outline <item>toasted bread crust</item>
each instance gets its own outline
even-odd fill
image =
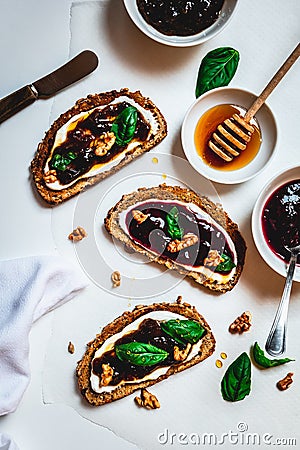
[[[214,203],[206,197],[200,196],[191,190],[176,186],[169,186],[162,184],[157,187],[149,188],[141,188],[137,191],[124,195],[118,203],[110,209],[104,221],[105,226],[108,232],[134,250],[145,255],[151,260],[188,276],[198,283],[214,291],[221,292],[225,292],[231,290],[236,284],[241,274],[244,264],[246,249],[246,244],[238,229],[238,226],[230,218],[220,205]],[[237,254],[237,265],[235,274],[230,281],[225,284],[220,284],[207,278],[201,273],[187,270],[170,260],[163,259],[159,256],[155,256],[141,246],[135,243],[123,230],[119,224],[119,214],[131,206],[139,202],[145,201],[152,198],[167,200],[179,200],[188,203],[192,203],[198,206],[206,212],[219,224],[226,230],[234,243]]]
[[[76,372],[78,379],[78,386],[81,393],[91,405],[98,406],[114,401],[129,395],[139,389],[148,387],[161,381],[176,373],[180,372],[204,360],[214,352],[215,346],[215,340],[210,328],[203,316],[199,314],[195,307],[185,303],[181,303],[180,298],[174,303],[157,303],[150,305],[138,305],[132,312],[126,311],[119,317],[105,327],[100,334],[98,334],[94,340],[87,344],[87,349],[85,354],[82,359],[78,362]],[[91,366],[91,362],[96,350],[111,336],[123,330],[126,326],[142,316],[153,311],[168,311],[183,315],[188,319],[196,320],[206,329],[206,333],[202,339],[201,345],[199,353],[190,360],[185,362],[179,363],[170,367],[166,374],[162,375],[155,380],[150,380],[134,384],[126,384],[109,392],[96,393],[92,390],[90,382]]]
[[[125,88],[118,91],[114,90],[109,92],[91,95],[86,98],[79,99],[73,107],[63,114],[54,122],[46,133],[44,138],[39,145],[35,156],[31,164],[31,168],[32,176],[38,192],[47,203],[54,205],[58,204],[76,195],[83,190],[97,183],[124,166],[140,155],[148,151],[160,142],[167,134],[167,126],[166,121],[161,112],[151,100],[143,96],[140,91],[132,92]],[[123,96],[127,96],[131,98],[144,108],[150,111],[158,124],[158,131],[153,135],[142,145],[137,146],[130,152],[115,166],[109,170],[103,172],[96,175],[79,180],[67,188],[58,191],[50,189],[46,184],[44,180],[44,168],[55,139],[56,132],[69,120],[74,116],[82,112],[87,111],[98,106],[105,105],[117,98]]]

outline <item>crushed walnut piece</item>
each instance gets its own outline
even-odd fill
[[[210,250],[208,253],[207,257],[204,260],[204,266],[207,267],[213,267],[211,268],[217,267],[220,263],[224,261],[224,260],[217,250]]]
[[[83,227],[79,226],[77,228],[73,230],[73,231],[68,237],[68,239],[74,242],[80,241],[87,236],[87,234]]]
[[[116,138],[115,134],[112,132],[105,132],[90,143],[90,148],[92,148],[93,149],[96,156],[105,156],[110,149],[111,149],[115,142]]]
[[[278,381],[276,385],[279,390],[283,391],[288,389],[293,382],[292,376],[295,375],[291,372],[289,372],[284,378]]]
[[[112,284],[113,282],[113,287],[119,287],[121,283],[121,276],[119,271],[114,271],[111,276]]]
[[[111,368],[109,364],[102,364],[102,370],[100,382],[100,386],[108,386],[111,381],[113,377],[114,372],[112,366]]]
[[[174,354],[173,354],[175,362],[176,361],[184,361],[187,357],[189,353],[191,348],[191,344],[189,342],[186,347],[182,350],[180,350],[178,346],[175,346],[174,349]]]
[[[229,332],[233,334],[241,334],[244,332],[249,331],[251,324],[252,314],[248,311],[244,312],[243,312],[240,316],[235,319],[233,323],[229,326]]]
[[[68,351],[70,354],[74,354],[75,350],[75,346],[74,345],[70,340],[68,346]]]
[[[149,216],[145,214],[138,210],[133,210],[132,213],[133,219],[139,223],[137,224],[140,224],[144,222],[148,217]]]
[[[160,408],[160,404],[156,396],[145,389],[141,389],[141,397],[135,397],[135,402],[139,405],[137,406],[143,407],[147,409],[155,409]]]
[[[180,240],[176,239],[168,243],[167,250],[173,253],[178,252],[184,249],[194,245],[198,242],[199,238],[195,234],[191,233],[188,233],[183,236],[182,240]]]
[[[57,181],[57,175],[56,170],[50,170],[46,172],[44,176],[44,181],[49,184],[49,183],[53,183]]]

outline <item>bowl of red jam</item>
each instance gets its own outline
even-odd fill
[[[192,46],[200,44],[212,38],[222,31],[228,23],[232,16],[237,4],[237,0],[158,0],[124,0],[125,7],[130,17],[135,24],[145,35],[158,42],[169,46],[184,47]]]
[[[286,276],[287,266],[291,255],[289,249],[300,245],[300,166],[293,167],[281,172],[268,182],[258,198],[253,210],[252,219],[252,233],[257,249],[267,264],[274,270],[282,276]],[[294,280],[300,282],[300,256],[298,256]]]

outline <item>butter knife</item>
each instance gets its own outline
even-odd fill
[[[40,98],[46,98],[50,97],[66,87],[81,79],[95,70],[98,65],[98,58],[96,54],[88,49],[80,53],[64,65],[51,73],[36,81],[19,89],[0,100],[0,124],[4,121],[24,108]]]

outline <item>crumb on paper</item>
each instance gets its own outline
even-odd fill
[[[286,390],[290,387],[293,382],[293,380],[292,378],[294,374],[291,372],[289,372],[284,378],[278,381],[276,385],[278,389],[282,391]]]
[[[111,278],[113,285],[114,289],[116,287],[119,287],[121,283],[121,276],[119,271],[114,271],[111,276]]]
[[[86,237],[87,237],[87,234],[84,228],[80,226],[77,227],[77,228],[72,231],[73,232],[69,234],[68,239],[74,242],[82,241],[81,240]]]
[[[165,180],[167,178],[167,174],[163,173],[162,176],[163,179]]]
[[[249,330],[251,326],[251,322],[252,316],[250,312],[246,311],[247,312],[243,312],[240,316],[235,319],[233,323],[229,326],[229,332],[233,334],[241,334]]]
[[[155,164],[159,163],[158,162],[158,158],[157,157],[153,157],[152,159],[152,163]]]
[[[70,340],[68,346],[68,351],[70,354],[74,354],[75,350],[75,346],[74,345]]]
[[[156,396],[145,389],[141,389],[141,397],[135,397],[135,399],[134,399],[138,406],[143,407],[147,409],[156,409],[160,408],[160,404]]]

